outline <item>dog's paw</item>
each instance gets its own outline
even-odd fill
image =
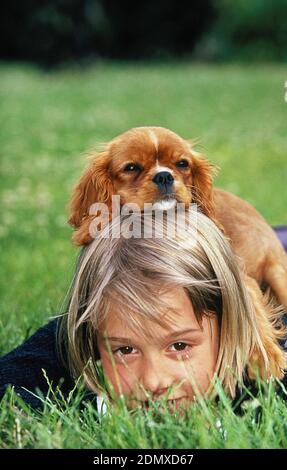
[[[265,359],[260,351],[256,350],[251,355],[249,364],[247,369],[248,377],[254,380],[258,372],[259,377],[266,380],[272,376],[281,380],[284,376],[287,365],[287,357],[285,352],[276,344],[268,345],[268,347],[266,350],[268,358],[268,362],[266,363]]]

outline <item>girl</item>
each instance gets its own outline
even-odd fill
[[[87,390],[96,398],[103,392],[98,363],[102,366],[106,383],[108,397],[113,400],[123,396],[128,408],[147,407],[150,401],[166,398],[166,406],[188,407],[198,394],[211,397],[215,395],[214,380],[217,376],[227,394],[234,398],[239,385],[251,375],[253,370],[258,364],[260,376],[265,379],[271,375],[271,360],[262,340],[253,302],[246,289],[235,259],[228,242],[213,222],[202,214],[187,211],[184,221],[166,216],[145,218],[143,214],[133,214],[132,225],[130,216],[118,217],[105,227],[96,239],[81,251],[69,296],[67,313],[38,331],[24,344],[0,360],[0,390],[3,394],[8,384],[13,384],[16,390],[31,406],[40,406],[39,399],[22,388],[32,391],[37,387],[46,395],[48,387],[42,369],[55,386],[61,379],[64,396],[71,391],[77,378],[82,377]],[[274,347],[278,348],[279,366],[285,366],[285,356],[278,343],[284,332],[277,312],[266,305],[266,313],[272,322]],[[139,229],[135,236],[131,236],[131,225]]]

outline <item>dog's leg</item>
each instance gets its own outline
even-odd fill
[[[265,358],[262,349],[257,346],[254,349],[250,358],[250,367],[248,369],[248,374],[250,378],[255,378],[252,369],[254,365],[259,368],[260,376],[267,378],[271,376],[271,375],[279,379],[282,379],[284,375],[284,369],[286,369],[286,354],[280,347],[278,341],[278,333],[268,317],[268,310],[269,308],[257,283],[255,280],[246,275],[245,280],[246,286],[254,306],[258,331],[263,348],[266,353]]]
[[[80,227],[76,229],[72,236],[72,240],[75,245],[79,246],[83,246],[89,244],[95,237],[93,233],[93,219],[96,217],[93,214],[92,216],[88,216],[82,223]],[[96,230],[95,226],[94,230]]]
[[[93,214],[86,217],[83,221],[79,228],[76,229],[72,236],[72,240],[75,245],[80,246],[88,245],[91,242],[98,236],[103,229],[112,219],[112,211],[109,211],[108,216],[101,218]]]
[[[287,311],[287,269],[282,265],[278,263],[267,263],[264,272],[264,279],[270,286],[278,300],[285,308]],[[286,260],[286,267],[287,265],[287,258]]]

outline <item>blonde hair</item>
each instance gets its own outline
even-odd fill
[[[119,315],[128,326],[138,332],[140,327],[143,335],[152,335],[152,331],[147,331],[143,326],[147,319],[166,326],[164,315],[170,307],[163,302],[159,293],[170,288],[184,288],[190,297],[197,320],[201,321],[202,315],[217,314],[220,328],[219,349],[216,370],[217,375],[225,391],[234,397],[237,383],[244,378],[245,369],[255,348],[264,357],[268,368],[268,357],[261,340],[253,302],[245,287],[237,261],[231,249],[228,241],[213,222],[201,213],[194,214],[190,209],[187,213],[191,225],[180,223],[175,219],[169,219],[164,212],[161,218],[153,216],[147,223],[143,213],[133,214],[133,221],[142,225],[148,223],[161,229],[162,237],[129,237],[131,220],[128,215],[118,216],[104,228],[100,235],[81,250],[70,291],[67,313],[61,320],[59,335],[59,343],[66,350],[69,367],[74,377],[78,377],[82,374],[86,385],[97,394],[99,387],[99,381],[93,365],[99,358],[97,347],[97,332],[109,313],[110,306],[115,304]],[[113,235],[120,226],[120,235],[117,239]]]

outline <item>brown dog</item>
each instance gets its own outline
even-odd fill
[[[274,375],[280,376],[279,369],[285,367],[285,359],[274,341],[276,334],[266,316],[266,309],[260,299],[260,291],[258,287],[270,286],[280,303],[287,309],[287,256],[275,233],[263,218],[250,204],[227,192],[213,187],[214,167],[200,154],[193,149],[191,143],[169,130],[161,127],[138,127],[125,132],[108,143],[103,151],[91,156],[90,163],[75,188],[70,206],[71,210],[69,221],[76,229],[72,241],[77,245],[85,245],[91,241],[90,224],[96,215],[89,215],[90,206],[96,202],[106,203],[111,211],[112,195],[120,195],[121,205],[134,202],[143,210],[145,202],[153,203],[156,207],[164,209],[171,208],[178,202],[183,202],[187,208],[190,203],[197,203],[203,213],[214,220],[230,240],[235,253],[239,258],[243,272],[246,273],[246,282],[249,290],[255,301],[258,317],[262,323],[263,335],[268,349],[274,357]]]

